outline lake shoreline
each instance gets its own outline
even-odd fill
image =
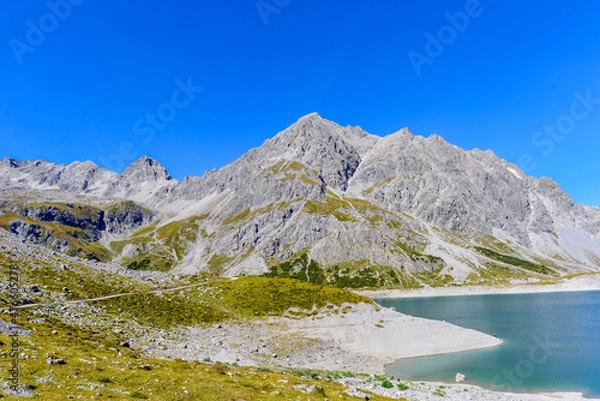
[[[235,322],[226,322],[208,327],[196,327],[184,330],[175,338],[164,341],[164,348],[140,346],[149,356],[160,358],[180,358],[186,360],[201,360],[208,359],[225,363],[236,363],[243,366],[258,366],[271,369],[311,369],[340,372],[363,372],[369,376],[343,377],[335,380],[349,388],[349,394],[360,395],[362,390],[398,399],[429,401],[447,400],[452,401],[493,399],[497,401],[600,401],[586,398],[579,392],[546,392],[532,393],[489,390],[480,384],[467,382],[459,384],[425,380],[421,383],[411,383],[408,389],[401,390],[397,387],[398,379],[405,383],[404,377],[393,380],[393,388],[383,388],[377,377],[381,375],[391,376],[387,368],[397,361],[428,356],[458,353],[501,346],[503,340],[478,331],[438,320],[410,316],[386,307],[363,303],[332,309],[324,309],[317,314],[300,318],[272,317]],[[582,284],[581,279],[570,283],[569,290],[591,290],[591,286]],[[438,395],[441,390],[445,395],[443,399]],[[540,288],[547,292],[550,286]]]
[[[454,400],[466,400],[464,391],[468,391],[469,397],[478,394],[475,398],[468,399],[491,399],[513,401],[538,400],[542,401],[553,400],[598,400],[597,396],[592,393],[586,396],[585,392],[575,389],[538,390],[523,388],[517,388],[508,390],[490,389],[482,382],[469,382],[458,384],[448,380],[438,381],[434,378],[420,380],[416,374],[410,382],[420,381],[422,391],[417,388],[410,392],[401,392],[408,399],[419,398],[424,401],[437,399],[428,395],[441,386],[445,389],[445,399]],[[500,288],[496,287],[476,287],[432,288],[404,291],[391,290],[383,291],[361,291],[360,294],[376,300],[433,298],[456,297],[478,295],[504,295],[560,293],[593,292],[600,290],[600,274],[577,277],[554,285],[524,285]],[[401,358],[390,364],[386,364],[386,375],[390,377],[394,371],[390,368],[396,363],[418,358]],[[431,319],[432,317],[425,315],[417,315]],[[388,301],[383,304],[390,308]],[[442,320],[439,316],[433,320]],[[464,327],[474,327],[466,325],[458,325]],[[403,377],[399,377],[403,381],[407,380]],[[436,302],[450,302],[440,300]]]
[[[417,399],[424,401],[436,401],[442,399],[449,401],[480,400],[511,401],[597,401],[600,399],[594,398],[586,398],[583,392],[579,392],[557,391],[558,392],[514,392],[490,390],[478,384],[460,383],[452,383],[432,381],[416,383],[412,383],[407,390],[399,391],[395,389],[387,389],[383,388],[379,385],[371,385],[367,382],[363,381],[359,384],[354,386],[356,388],[392,398],[400,398],[412,400]],[[347,386],[351,379],[341,380],[337,380]]]
[[[545,293],[568,292],[600,291],[600,274],[592,274],[568,279],[556,284],[523,284],[506,287],[478,286],[436,287],[427,287],[419,289],[367,290],[363,290],[355,291],[359,294],[374,299],[411,298],[440,297],[485,295],[508,294],[526,294]]]

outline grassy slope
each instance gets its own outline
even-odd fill
[[[21,351],[25,357],[19,363],[21,384],[34,386],[32,390],[37,396],[33,398],[46,401],[63,400],[72,395],[74,399],[129,400],[135,399],[170,400],[293,400],[356,399],[344,394],[345,387],[328,381],[338,374],[289,370],[274,372],[253,368],[243,368],[225,365],[220,363],[210,364],[177,360],[161,360],[141,357],[134,351],[122,347],[114,340],[51,320],[46,320],[45,324],[26,324],[27,328],[35,330],[35,335],[29,338],[23,337],[21,343]],[[46,361],[46,355],[66,360],[64,365],[49,365]],[[293,387],[297,385],[314,386],[316,390],[306,395]],[[3,349],[11,341],[6,335],[0,334]],[[6,396],[2,399],[12,400],[23,399]],[[385,400],[388,398],[375,396],[372,400]],[[10,359],[4,359],[5,363],[9,363]],[[51,334],[54,329],[58,334]],[[22,319],[27,320],[24,313]]]
[[[489,258],[500,262],[506,264],[514,266],[536,273],[546,275],[556,275],[557,273],[553,270],[543,265],[525,260],[519,258],[494,251],[490,249],[479,247],[474,247],[477,251]]]
[[[247,277],[236,280],[218,279],[206,282],[207,277],[194,277],[175,284],[193,285],[197,288],[152,294],[150,287],[117,275],[99,271],[72,262],[59,255],[47,263],[35,250],[27,257],[16,257],[11,250],[0,253],[0,281],[8,282],[8,266],[14,262],[20,266],[20,283],[21,289],[36,283],[44,292],[33,297],[31,301],[52,305],[55,310],[67,301],[126,292],[137,294],[89,303],[98,311],[89,316],[88,325],[66,323],[55,314],[46,315],[46,306],[20,310],[18,320],[23,327],[34,332],[34,337],[21,337],[21,382],[34,387],[30,390],[39,395],[34,399],[61,400],[72,394],[75,398],[128,400],[136,399],[177,400],[260,400],[293,399],[297,400],[352,399],[344,393],[345,387],[328,381],[339,374],[290,370],[276,372],[222,365],[146,358],[119,344],[132,333],[118,322],[122,320],[133,321],[137,327],[172,328],[182,325],[213,324],[219,321],[269,315],[283,315],[290,308],[310,309],[347,303],[368,302],[372,301],[347,291],[289,279],[258,277]],[[303,384],[314,386],[316,390],[308,395],[293,387]],[[47,355],[67,361],[65,365],[49,365],[46,360]],[[1,346],[5,352],[10,341],[7,335],[0,335]],[[0,313],[1,319],[10,320],[8,314]],[[8,295],[3,288],[1,297],[6,300]],[[385,400],[382,396],[373,400]],[[57,298],[62,293],[62,301]]]
[[[286,278],[255,277],[245,277],[235,280],[223,280],[211,285],[210,289],[197,296],[204,302],[217,305],[243,317],[270,316],[282,316],[291,308],[296,308],[310,312],[314,308],[320,309],[328,305],[341,306],[345,303],[372,303],[371,299],[337,288],[333,288]],[[192,297],[195,291],[190,291]]]
[[[339,288],[366,289],[414,289],[421,288],[426,285],[433,287],[441,287],[453,284],[454,280],[452,276],[443,273],[442,268],[413,274],[403,267],[399,269],[389,266],[378,266],[367,260],[357,260],[345,262],[337,265],[323,267],[315,261],[310,259],[305,251],[293,257],[289,261],[274,265],[266,275],[270,277],[287,277],[309,282],[323,284]]]

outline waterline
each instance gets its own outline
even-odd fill
[[[588,292],[504,295],[487,295],[406,299],[375,299],[381,306],[394,307],[400,312],[416,316],[445,321],[500,337],[506,342],[500,346],[489,349],[453,354],[403,360],[388,367],[388,372],[407,380],[452,382],[457,372],[467,375],[469,383],[496,390],[520,392],[534,392],[569,391],[582,392],[588,396],[600,396],[600,339],[600,292]]]

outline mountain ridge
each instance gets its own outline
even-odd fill
[[[343,127],[312,112],[223,168],[206,172],[200,177],[187,176],[182,182],[175,180],[157,160],[143,156],[119,174],[85,161],[62,165],[41,161],[17,161],[8,157],[0,162],[0,193],[3,197],[29,191],[39,192],[41,199],[68,198],[68,193],[94,205],[126,199],[150,211],[152,224],[143,235],[121,228],[118,235],[103,235],[99,242],[112,251],[114,259],[128,266],[191,273],[210,270],[219,275],[270,274],[298,275],[302,270],[310,281],[309,260],[317,263],[319,280],[365,286],[480,284],[487,282],[543,281],[553,276],[600,270],[600,208],[576,204],[552,179],[528,177],[519,167],[496,156],[493,151],[463,150],[434,134],[427,138],[413,135],[407,127],[381,138],[356,127]],[[290,271],[276,273],[281,263],[296,262]]]

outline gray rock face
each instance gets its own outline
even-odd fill
[[[31,224],[23,221],[17,220],[9,222],[8,227],[10,232],[17,235],[22,238],[32,243],[37,244],[47,244],[49,239],[50,239],[51,233],[43,229],[43,227],[37,224]]]
[[[100,238],[101,234],[106,228],[106,224],[104,220],[104,211],[91,208],[86,206],[76,205],[67,205],[67,208],[62,209],[54,205],[41,205],[28,208],[26,207],[20,210],[22,217],[26,217],[43,222],[56,222],[66,226],[80,229],[87,233],[91,236],[90,240],[96,241]]]
[[[149,157],[143,157],[133,163],[121,174],[116,173],[98,166],[92,162],[74,162],[68,165],[50,163],[46,161],[26,161],[20,162],[7,158],[0,162],[0,171],[5,187],[25,190],[32,189],[47,190],[56,189],[74,194],[89,195],[100,197],[118,197],[130,199],[138,197],[145,198],[149,197],[149,192],[168,186],[174,181],[161,164]]]
[[[300,119],[296,124],[266,142],[256,153],[263,162],[271,162],[277,160],[294,160],[318,171],[319,175],[327,186],[344,191],[347,187],[348,181],[354,174],[361,163],[362,159],[377,141],[378,137],[366,133],[359,128],[347,127],[341,127],[334,123],[323,119],[318,114],[314,113]]]
[[[159,181],[161,180],[168,181],[173,179],[164,167],[158,162],[151,158],[144,156],[128,166],[123,173],[122,176],[138,182],[147,181]]]
[[[427,138],[413,136],[407,129],[380,140],[366,158],[353,178],[348,192],[365,195],[369,199],[389,209],[406,211],[436,226],[455,232],[476,235],[491,234],[494,229],[501,229],[516,234],[525,232],[527,219],[531,212],[529,205],[529,187],[522,172],[517,167],[484,152],[476,151],[467,152],[445,142],[438,135]]]
[[[104,169],[90,162],[58,165],[42,161],[18,161],[7,158],[0,162],[0,197],[27,191],[47,195],[53,191],[87,198],[93,204],[124,199],[133,201],[128,208],[116,211],[102,207],[103,217],[77,220],[76,226],[103,233],[125,236],[133,229],[146,225],[157,216],[163,218],[155,230],[173,223],[194,220],[186,226],[193,233],[185,236],[185,244],[171,250],[179,259],[177,271],[193,272],[214,267],[214,260],[226,260],[219,272],[234,275],[265,271],[268,267],[304,253],[325,266],[356,262],[416,272],[433,271],[462,279],[491,263],[507,263],[476,250],[481,247],[536,263],[543,261],[559,272],[600,270],[600,209],[576,204],[550,179],[529,177],[515,165],[499,158],[491,151],[463,150],[434,135],[427,138],[413,135],[407,128],[381,138],[354,127],[342,127],[315,114],[310,114],[222,169],[208,171],[201,177],[186,177],[181,183],[173,179],[158,161],[145,157],[133,163],[121,175]],[[120,256],[137,257],[160,245],[163,253],[166,242],[155,232],[155,242],[136,243],[132,238]],[[53,209],[31,212],[35,221],[54,220]],[[20,223],[13,228],[22,235],[36,236],[36,228]],[[68,225],[70,216],[62,214],[63,223]],[[95,226],[100,220],[105,227]]]
[[[0,214],[4,220],[0,225],[7,230],[28,243],[44,245],[59,252],[83,255],[90,258],[94,256],[85,245],[99,242],[108,236],[126,235],[134,230],[151,222],[157,216],[150,209],[144,208],[132,201],[124,200],[117,201],[106,206],[95,206],[83,203],[47,202],[43,193],[31,200],[32,193],[24,194],[18,191],[9,191],[7,196],[6,191],[0,195]]]
[[[126,201],[113,205],[103,212],[104,216],[103,223],[107,232],[111,234],[122,234],[136,229],[147,224],[155,219],[156,215],[151,211],[131,201]]]

